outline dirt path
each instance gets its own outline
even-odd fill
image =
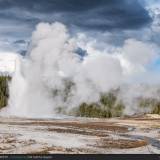
[[[140,117],[109,119],[86,119],[82,118],[68,119],[47,119],[49,120],[35,119],[9,118],[0,117],[0,153],[65,153],[128,153],[160,153],[160,118],[156,117],[144,116],[145,117]]]

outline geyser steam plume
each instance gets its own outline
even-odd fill
[[[77,48],[75,40],[69,36],[68,32],[66,28],[63,24],[59,23],[48,24],[46,23],[40,23],[37,27],[35,32],[33,32],[32,39],[29,49],[28,54],[25,59],[19,58],[19,66],[14,75],[12,81],[10,85],[10,97],[8,107],[2,112],[11,115],[27,117],[52,117],[56,116],[55,109],[60,106],[65,108],[66,112],[67,111],[83,102],[97,102],[99,99],[100,93],[108,91],[111,88],[119,86],[122,72],[121,68],[120,63],[117,59],[107,55],[88,56],[82,61],[80,56],[75,52]],[[69,89],[66,94],[66,88],[68,84],[73,84]]]
[[[153,49],[153,46],[134,40],[127,40],[122,48],[117,50],[114,54],[109,54],[91,53],[82,59],[76,52],[77,48],[77,39],[70,36],[66,28],[63,24],[57,22],[52,24],[44,23],[40,23],[33,33],[27,56],[24,58],[20,57],[17,69],[12,79],[10,86],[10,97],[8,107],[3,110],[3,114],[25,117],[56,117],[56,111],[57,107],[63,107],[66,112],[79,105],[84,102],[89,103],[99,101],[101,93],[106,93],[111,89],[115,89],[120,86],[125,81],[135,74],[136,67],[138,67],[137,71],[142,72],[145,70],[144,66],[156,55]],[[138,57],[138,61],[131,63],[139,54],[139,49],[142,56]],[[137,53],[133,53],[133,46]],[[126,102],[126,104],[132,104],[127,102]],[[124,54],[120,53],[124,51]]]

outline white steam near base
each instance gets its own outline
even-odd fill
[[[135,83],[130,81],[130,79],[134,79],[135,75],[143,74],[145,77],[148,73],[144,66],[157,57],[156,50],[157,50],[156,46],[131,39],[126,41],[123,47],[115,49],[114,53],[110,54],[105,50],[101,53],[93,47],[93,42],[85,43],[84,39],[85,37],[81,35],[72,38],[63,24],[57,22],[52,24],[45,23],[41,23],[37,26],[36,31],[33,32],[32,39],[26,58],[19,57],[18,66],[10,84],[10,99],[7,107],[1,111],[1,115],[11,115],[23,117],[45,118],[46,117],[56,117],[56,113],[55,111],[57,107],[65,107],[66,112],[79,105],[84,102],[90,103],[99,101],[100,94],[108,92],[111,89],[115,89],[121,86],[125,83]],[[131,105],[133,105],[131,100],[137,92],[134,90],[134,95],[131,89],[128,93],[127,90],[122,90],[124,95],[119,97],[125,99],[126,107],[126,113],[130,113],[134,110]],[[82,47],[89,53],[82,61],[80,56],[75,53],[77,47]],[[65,93],[66,84],[71,82],[74,84],[70,89],[69,95]],[[138,94],[144,94],[144,90],[139,90]]]

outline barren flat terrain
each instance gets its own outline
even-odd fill
[[[58,153],[67,153],[71,154],[80,153],[121,153],[150,153],[148,154],[156,153],[160,153],[160,117],[156,115],[144,115],[146,116],[132,117],[121,118],[105,119],[74,118],[52,119],[32,119],[14,118],[16,117],[8,118],[0,117],[0,154],[7,153],[11,154],[14,153],[35,153],[39,154]]]

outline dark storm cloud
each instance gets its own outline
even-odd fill
[[[139,2],[138,0],[0,0],[0,19],[10,19],[15,20],[15,22],[29,23],[30,25],[34,25],[41,21],[46,21],[51,22],[56,21],[60,21],[70,26],[76,27],[84,29],[103,31],[110,30],[135,29],[140,28],[148,24],[152,21],[148,13],[144,8]]]
[[[27,42],[24,40],[18,40],[14,41],[14,44],[25,44]]]
[[[66,24],[69,29],[73,34],[78,32],[78,31],[93,35],[94,38],[98,34],[97,38],[107,43],[113,43],[114,45],[118,45],[122,44],[124,39],[130,35],[123,33],[126,31],[137,31],[141,32],[141,29],[145,28],[151,24],[152,20],[148,12],[144,7],[144,3],[140,3],[139,4],[140,0],[0,0],[0,39],[6,39],[9,41],[8,48],[10,47],[18,51],[22,50],[22,54],[24,54],[23,50],[25,50],[29,43],[22,43],[30,41],[31,34],[35,27],[39,22],[53,22],[58,21]],[[108,32],[112,35],[108,36],[102,36],[104,32]]]

